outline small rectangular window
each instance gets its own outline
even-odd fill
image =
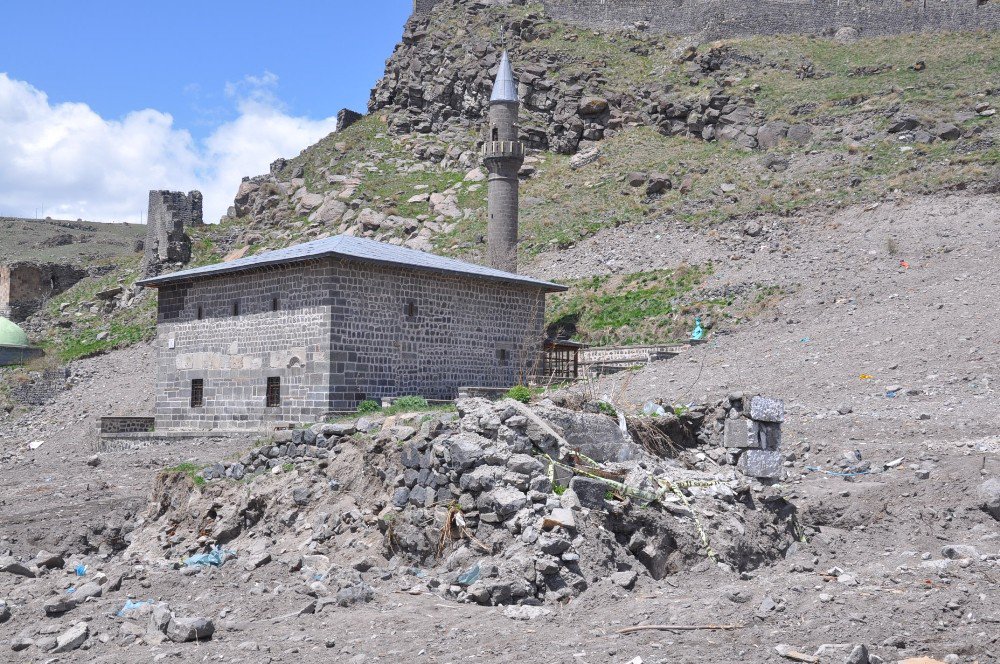
[[[501,366],[507,366],[509,359],[509,354],[507,349],[501,348],[496,349],[496,355],[498,362]]]
[[[203,320],[204,315],[203,311],[203,308],[200,304],[197,308],[197,320]]]
[[[240,315],[240,302],[241,301],[237,300],[233,302],[232,309],[232,314],[234,317]]]
[[[202,407],[204,404],[204,379],[193,379],[191,382],[191,391],[190,404],[192,408]]]
[[[277,297],[273,297],[275,298],[272,298],[272,309],[271,307],[272,312],[276,312],[279,311],[280,305],[279,299]]]
[[[408,301],[404,307],[404,313],[407,318],[412,319],[417,316],[417,305],[412,301]]]
[[[266,407],[275,407],[280,406],[281,399],[280,394],[280,377],[267,377],[266,392]]]

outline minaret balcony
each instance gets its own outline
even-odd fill
[[[519,141],[491,141],[484,143],[482,150],[482,155],[484,159],[515,158],[523,158],[524,154],[524,145]]]

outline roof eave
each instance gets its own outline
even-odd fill
[[[339,258],[344,260],[398,267],[424,272],[462,276],[473,279],[480,279],[529,287],[536,287],[548,292],[566,292],[569,287],[554,283],[538,280],[500,277],[491,275],[473,274],[456,270],[401,264],[396,262],[371,258],[361,259],[355,256],[331,251],[313,255],[302,259],[277,259],[270,261],[264,261],[231,269],[177,277],[173,274],[153,277],[137,281],[137,285],[154,288],[176,284],[189,283],[203,279],[218,277],[279,265],[292,265],[330,258]]]

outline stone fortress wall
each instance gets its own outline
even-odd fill
[[[548,14],[558,20],[587,27],[613,29],[645,22],[652,30],[674,34],[697,34],[707,38],[717,38],[786,33],[831,33],[843,27],[854,28],[863,36],[939,31],[1000,30],[1000,0],[744,0],[736,3],[731,0],[541,0]],[[414,16],[425,15],[443,0],[414,0]]]
[[[5,265],[0,265],[0,316],[8,317],[15,322],[22,322],[42,307],[46,300],[68,289],[88,274],[85,270],[69,265],[38,263],[21,261]]]

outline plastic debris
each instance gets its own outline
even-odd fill
[[[898,395],[898,391],[896,390],[886,391],[886,397],[889,398],[894,398]]]
[[[695,327],[691,335],[691,341],[698,341],[704,339],[705,332],[702,326],[701,319],[700,317],[696,317]]]
[[[78,564],[75,568],[75,572],[76,576],[81,577],[86,575],[87,569],[84,564]]]
[[[44,441],[40,440],[35,440],[37,441],[33,441],[28,444],[28,448],[31,450],[36,450],[41,447],[44,443]]]
[[[230,558],[236,557],[235,551],[225,550],[216,545],[210,552],[191,556],[183,563],[187,566],[207,566],[220,567]]]
[[[154,600],[151,599],[147,600],[128,600],[122,608],[116,613],[117,617],[124,617],[130,612],[140,608],[154,604]]]
[[[808,466],[805,468],[809,471],[822,473],[828,475],[839,477],[852,477],[870,474],[872,472],[868,469],[855,472],[841,472],[831,471],[818,467]]]
[[[473,567],[458,577],[457,580],[458,585],[466,587],[471,585],[478,581],[481,575],[481,570],[479,565],[477,562]]]
[[[910,266],[908,262],[904,260],[900,260],[899,263],[900,267],[904,269],[909,269]]]
[[[869,374],[862,374],[858,377],[862,380],[870,380],[874,378],[874,376]]]
[[[666,416],[666,411],[662,405],[657,404],[654,402],[649,402],[644,405],[643,409],[643,413],[647,416]]]

